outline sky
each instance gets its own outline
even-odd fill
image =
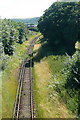
[[[42,16],[45,10],[51,6],[53,2],[58,1],[56,0],[0,0],[0,16],[2,19],[5,18],[29,18]]]

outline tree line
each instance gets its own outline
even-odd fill
[[[16,41],[18,43],[21,44],[26,40],[27,40],[27,35],[28,31],[27,27],[24,23],[20,22],[16,22],[12,20],[8,19],[7,21],[7,19],[3,19],[2,21],[1,19],[1,34],[0,43],[1,41],[3,46],[4,52],[4,53],[10,56],[11,55],[13,55],[14,51],[14,46],[13,46]]]

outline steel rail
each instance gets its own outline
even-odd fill
[[[16,96],[16,100],[14,106],[13,115],[12,116],[12,120],[17,120],[19,117],[20,105],[21,99],[21,95],[23,83],[25,72],[25,64],[28,60],[29,59],[24,59],[22,62],[22,63],[20,67],[19,75],[18,82],[18,87]],[[31,41],[30,40],[30,44],[28,48],[27,49],[27,55],[31,55],[30,58],[29,63],[30,61],[29,66],[30,64],[29,68],[29,72],[30,84],[30,105],[31,119],[35,118],[34,117],[33,102],[32,86],[32,51],[34,50],[32,50],[34,46],[35,42],[41,35],[39,35],[39,36],[35,38]]]

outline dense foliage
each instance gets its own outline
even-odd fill
[[[71,112],[72,113],[76,116],[74,117],[80,117],[80,51],[76,51],[74,55],[72,57],[68,56],[59,56],[61,55],[56,56],[52,55],[54,56],[50,56],[48,57],[51,70],[52,70],[53,76],[53,81],[51,82],[50,83],[51,94],[54,96],[54,94],[55,90],[60,98],[59,100],[63,101],[67,107]]]
[[[2,36],[1,34],[1,40],[0,40],[2,43],[4,49],[4,53],[10,55],[12,55],[14,50],[14,47],[13,46],[15,42],[17,42],[21,44],[23,43],[23,40],[24,42],[27,38],[27,35],[28,31],[26,25],[23,23],[19,22],[15,22],[11,20],[8,20],[5,19],[1,20],[1,26],[2,24],[1,28],[2,26],[1,32]]]
[[[75,43],[77,40],[80,41],[80,38],[78,36],[80,33],[80,13],[79,15],[80,4],[77,2],[56,2],[52,4],[51,7],[48,8],[43,15],[39,20],[39,22],[38,27],[40,31],[47,39],[50,44],[51,45],[55,47],[58,46],[58,47],[62,46],[63,48],[63,46],[67,48],[67,52],[70,53],[70,52],[72,53],[75,49]]]
[[[66,97],[66,100],[65,100],[68,107],[72,112],[78,114],[76,115],[80,116],[80,51],[76,51],[74,55],[73,54],[72,58],[69,58],[69,60],[65,69],[64,73],[66,76],[66,81],[64,87],[63,85],[64,89],[63,87],[64,90],[63,91],[65,91],[67,95],[68,97],[69,95],[68,100]],[[63,97],[63,92],[62,93],[61,97],[62,95]],[[66,88],[66,92],[65,90]]]

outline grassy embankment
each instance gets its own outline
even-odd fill
[[[9,57],[7,61],[6,60],[7,64],[7,65],[3,72],[2,79],[2,100],[3,98],[2,103],[2,117],[5,118],[11,118],[12,116],[13,109],[15,100],[17,87],[18,83],[18,79],[19,67],[21,63],[22,60],[26,57],[27,57],[26,52],[27,46],[29,45],[29,41],[33,39],[34,38],[40,34],[36,34],[32,33],[34,34],[28,35],[29,40],[24,42],[23,44],[17,44],[17,42],[14,46],[15,48],[15,52],[13,56]]]
[[[40,41],[40,40],[39,40],[34,47],[34,61],[33,74],[34,80],[33,84],[34,92],[34,97],[36,105],[37,115],[38,118],[74,118],[75,116],[72,112],[73,108],[75,110],[74,102],[76,104],[75,95],[73,99],[68,95],[64,86],[66,82],[66,73],[64,76],[63,70],[65,69],[65,65],[68,59],[66,55],[64,54],[64,50],[53,51],[46,43]],[[69,106],[72,109],[68,109]],[[71,90],[70,92],[72,92]],[[63,95],[63,99],[62,98]],[[63,100],[64,98],[65,100]],[[63,101],[67,101],[65,102]],[[69,100],[69,104],[68,102]],[[65,103],[67,102],[67,104]],[[43,41],[44,39],[42,40]]]

